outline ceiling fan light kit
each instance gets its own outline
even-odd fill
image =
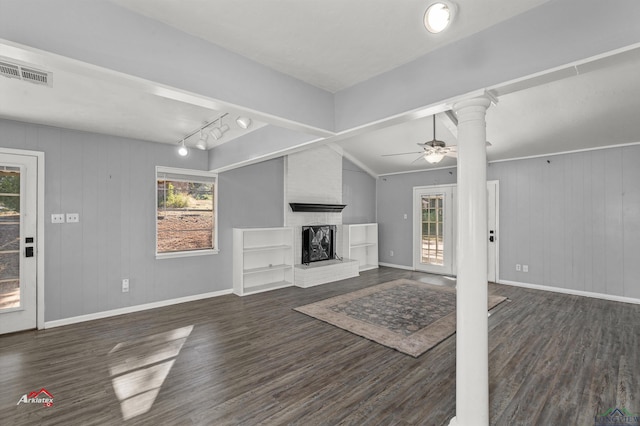
[[[436,164],[440,162],[444,157],[445,155],[442,153],[435,151],[431,151],[433,152],[427,153],[423,156],[425,160],[431,164]]]

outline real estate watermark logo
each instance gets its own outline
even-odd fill
[[[625,408],[619,408],[611,408],[603,414],[597,415],[595,418],[595,426],[609,426],[613,425],[634,426],[640,426],[640,415],[631,413]]]
[[[47,407],[51,407],[53,404],[53,395],[44,388],[40,389],[42,390],[32,392],[22,395],[17,404],[18,406],[22,403],[40,403]]]

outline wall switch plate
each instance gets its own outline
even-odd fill
[[[64,214],[52,214],[51,217],[51,223],[65,223],[65,218]]]
[[[404,217],[405,221],[408,217],[408,216],[405,212]]]
[[[392,250],[390,250],[390,256],[393,257],[394,255],[394,251]]]
[[[522,265],[522,270],[523,272],[527,272],[529,271],[528,266],[529,265]]]
[[[516,271],[521,271],[521,264],[516,264]]]
[[[129,279],[122,279],[122,292],[129,292]]]
[[[75,223],[79,222],[79,214],[77,213],[67,213],[66,216],[66,222],[69,223]]]

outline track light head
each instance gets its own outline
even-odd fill
[[[200,137],[198,141],[195,145],[195,147],[201,150],[206,150],[207,148],[207,137],[200,129]]]
[[[178,150],[178,154],[183,157],[188,155],[188,149],[185,145],[185,141],[183,140],[182,140],[179,146]]]
[[[236,121],[237,125],[243,129],[248,129],[251,125],[252,122],[250,118],[241,116],[240,116],[236,118]]]
[[[222,138],[223,134],[229,130],[229,126],[227,124],[223,124],[222,126],[216,127],[211,130],[209,134],[216,140],[218,140]]]

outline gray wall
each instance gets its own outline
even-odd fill
[[[342,168],[342,203],[347,205],[342,213],[342,223],[346,224],[361,223],[372,223],[376,221],[376,179],[375,179],[350,161],[343,157]]]
[[[45,319],[49,321],[124,307],[232,288],[231,227],[245,223],[282,226],[282,160],[276,160],[220,174],[219,199],[219,245],[222,251],[217,255],[155,260],[155,165],[199,169],[207,169],[207,154],[193,150],[188,158],[178,158],[173,146],[4,120],[0,120],[0,147],[45,151]],[[80,212],[80,224],[50,224],[50,214]],[[121,278],[130,278],[130,293],[121,293]],[[265,202],[267,193],[273,204]]]
[[[499,233],[500,245],[500,279],[612,295],[640,298],[640,282],[636,279],[640,274],[640,170],[640,145],[489,164],[488,179],[500,181]],[[455,169],[380,177],[378,183],[378,221],[380,225],[380,261],[402,265],[412,266],[412,239],[411,208],[412,186],[455,183]],[[514,271],[516,263],[529,265],[529,273]],[[409,220],[403,220],[402,213],[409,213]],[[395,250],[395,257],[389,257],[389,250]]]

